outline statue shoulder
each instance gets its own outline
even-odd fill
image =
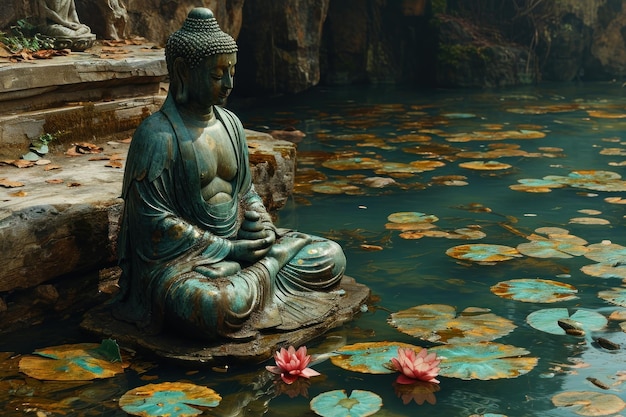
[[[238,132],[243,134],[243,126],[240,120],[236,114],[230,110],[219,106],[215,106],[214,108],[219,118],[224,124]]]
[[[169,168],[179,152],[176,143],[176,134],[168,119],[160,112],[156,112],[147,118],[139,125],[134,134],[132,139],[127,158],[126,175],[130,179],[141,180],[145,178],[149,181],[156,179],[164,170]]]

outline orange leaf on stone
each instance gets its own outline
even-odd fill
[[[0,185],[1,187],[10,188],[15,188],[24,186],[24,184],[20,182],[14,181],[9,180],[5,178],[0,178]]]

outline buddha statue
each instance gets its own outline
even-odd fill
[[[55,39],[55,49],[62,49],[68,48],[77,51],[81,51],[86,49],[94,44],[96,37],[88,26],[80,23],[77,13],[74,0],[38,0],[39,10],[39,14],[41,22],[38,28],[39,32],[50,37]]]
[[[146,118],[135,131],[129,150],[124,175],[122,194],[124,205],[118,241],[118,256],[122,274],[119,281],[120,291],[113,311],[116,318],[135,324],[147,334],[158,334],[166,329],[204,340],[248,341],[264,332],[284,332],[320,323],[336,311],[344,292],[338,288],[346,266],[344,253],[337,243],[327,239],[295,231],[278,228],[274,225],[252,183],[247,144],[242,124],[236,115],[223,107],[232,89],[237,59],[237,46],[233,38],[221,30],[211,10],[197,7],[189,13],[182,27],[168,38],[165,53],[170,82],[167,98],[159,111]]]

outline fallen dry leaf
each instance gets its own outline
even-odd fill
[[[50,179],[46,180],[46,183],[53,184],[60,184],[64,182],[64,181],[65,180],[56,178],[57,179]]]
[[[72,182],[67,184],[68,187],[77,187],[81,185],[80,183],[76,182]]]
[[[59,165],[53,164],[51,164],[44,167],[45,172],[46,171],[48,171],[56,169],[60,169],[63,168]]]
[[[32,167],[34,164],[34,162],[21,159],[16,160],[12,161],[11,165],[13,165],[19,168],[25,168]]]
[[[110,160],[106,165],[105,163],[105,167],[120,168],[123,166],[121,161],[117,160]]]
[[[20,187],[24,186],[24,184],[20,182],[12,181],[8,180],[5,178],[0,178],[0,186],[7,188],[13,188]]]
[[[9,194],[14,197],[24,197],[28,195],[28,193],[24,191],[19,191]]]

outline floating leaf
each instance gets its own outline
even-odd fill
[[[566,186],[566,185],[558,182],[539,179],[520,179],[516,185],[511,185],[509,188],[516,191],[533,192],[550,192],[554,188],[562,188]]]
[[[524,256],[516,249],[508,246],[488,244],[470,244],[464,245],[456,246],[447,250],[446,254],[456,259],[466,260],[476,262],[495,262],[506,261],[514,258]]]
[[[344,171],[345,170],[381,169],[382,165],[382,161],[366,157],[351,157],[349,158],[340,158],[324,162],[322,165],[327,168]]]
[[[591,276],[603,278],[619,278],[626,279],[626,265],[619,263],[601,263],[603,262],[584,266],[580,270],[584,273]]]
[[[617,265],[626,261],[626,247],[609,242],[604,242],[600,243],[594,244],[588,246],[588,252],[583,256],[596,262],[613,264]]]
[[[460,163],[459,166],[463,168],[475,170],[503,170],[508,169],[512,167],[510,164],[502,163],[495,161],[471,161],[469,162]]]
[[[433,223],[439,220],[435,215],[429,215],[424,213],[416,212],[397,212],[389,215],[387,218],[390,222],[395,223]]]
[[[400,342],[364,342],[344,346],[336,351],[337,355],[331,357],[330,359],[333,364],[344,369],[356,372],[372,374],[385,374],[394,373],[395,371],[386,366],[390,362],[392,358],[397,357],[399,347],[410,348],[418,352],[423,348]]]
[[[588,217],[578,217],[576,218],[571,218],[569,221],[570,224],[574,224],[595,225],[610,225],[610,221],[606,220],[607,219]]]
[[[613,304],[623,307],[626,307],[626,288],[622,287],[617,288],[612,288],[608,290],[601,291],[598,293],[598,297]]]
[[[208,407],[216,407],[221,400],[221,396],[211,389],[206,387],[184,382],[165,382],[158,384],[150,384],[132,389],[120,397],[119,402],[120,407],[128,414],[146,417],[166,416],[171,417],[184,417],[200,415],[204,411],[191,406]]]
[[[589,249],[585,246],[587,242],[585,240],[569,234],[567,231],[562,232],[552,233],[545,231],[548,236],[547,238],[541,236],[531,235],[527,238],[531,241],[517,246],[517,250],[524,255],[539,258],[571,258],[574,256],[579,256],[587,253]]]
[[[626,403],[620,398],[613,394],[608,394],[591,391],[568,391],[552,396],[552,403],[557,407],[567,407],[567,409],[579,415],[586,416],[601,416],[612,415],[619,412],[626,407]]]
[[[417,306],[392,314],[388,320],[389,324],[395,327],[400,331],[415,337],[435,343],[454,343],[478,341],[488,341],[496,339],[509,333],[517,327],[513,322],[489,312],[477,311],[469,308],[463,311],[457,316],[455,308],[449,305],[437,304],[426,304]]]
[[[126,365],[114,356],[111,352],[110,343],[106,341],[101,344],[90,343],[61,345],[37,350],[33,352],[39,356],[26,356],[21,359],[19,365],[20,371],[34,378],[42,380],[73,381],[89,380],[99,378],[108,378],[123,372]]]
[[[526,319],[529,325],[538,330],[552,334],[559,335],[566,335],[565,330],[559,326],[558,320],[568,319],[579,323],[581,328],[588,332],[600,330],[605,327],[608,321],[602,314],[591,311],[579,309],[570,316],[569,312],[567,308],[552,308],[539,310],[529,314]]]
[[[551,280],[537,279],[514,279],[501,282],[491,287],[491,292],[501,297],[524,302],[545,303],[550,303],[575,299],[579,297],[575,295],[578,291],[574,286],[564,283]]]
[[[479,342],[436,346],[428,350],[435,353],[442,359],[440,375],[446,377],[458,378],[466,380],[487,380],[507,378],[514,378],[527,373],[535,367],[538,361],[537,357],[520,357],[529,354],[527,350],[518,347],[491,342]]]
[[[310,403],[311,410],[323,417],[364,417],[372,415],[379,411],[382,406],[382,398],[376,394],[369,391],[355,389],[351,393],[349,398],[344,390],[336,390],[330,391],[320,394],[312,399]]]
[[[587,248],[583,246],[566,242],[555,240],[536,240],[526,243],[521,243],[517,246],[517,250],[524,255],[533,257],[534,258],[570,258],[581,255],[587,252]]]

